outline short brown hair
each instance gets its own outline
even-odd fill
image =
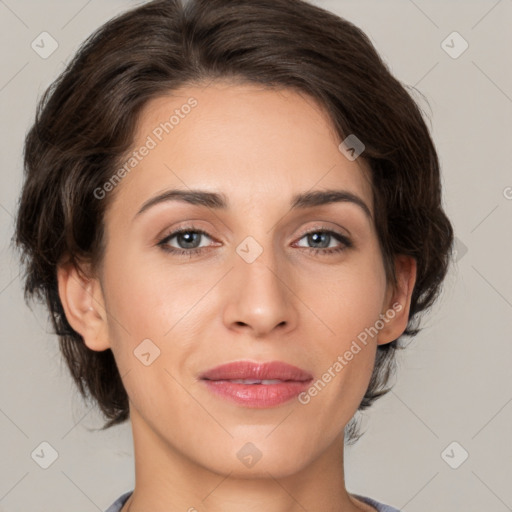
[[[93,397],[108,420],[103,429],[122,422],[129,417],[128,399],[111,350],[101,352],[91,351],[67,321],[58,293],[57,266],[65,257],[78,266],[79,259],[91,262],[93,270],[100,267],[105,250],[104,215],[114,197],[113,191],[103,201],[95,198],[94,191],[108,180],[131,147],[139,114],[149,100],[187,85],[202,84],[219,79],[293,89],[316,99],[327,111],[341,139],[353,133],[366,145],[362,157],[370,164],[376,227],[388,279],[395,283],[393,256],[401,253],[416,258],[417,274],[405,335],[413,336],[419,332],[419,314],[429,308],[437,297],[448,266],[454,230],[442,208],[439,161],[420,109],[402,84],[394,78],[365,34],[350,22],[302,0],[190,0],[186,4],[176,0],[154,0],[114,18],[89,37],[57,80],[48,88],[38,104],[36,119],[26,138],[24,160],[25,179],[17,214],[15,240],[25,267],[25,301],[36,296],[46,301],[60,346],[72,376],[84,398]],[[395,350],[403,347],[400,339],[378,346],[374,371],[359,410],[366,408],[391,389],[386,386],[395,369]],[[352,423],[347,441],[356,440],[357,430]]]

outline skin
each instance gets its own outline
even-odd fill
[[[272,90],[258,86],[218,82],[207,87],[189,87],[149,102],[143,111],[136,131],[134,149],[142,146],[155,127],[193,96],[199,103],[117,186],[114,200],[105,217],[108,244],[101,272],[95,276],[83,263],[83,274],[70,265],[62,265],[58,271],[59,291],[68,320],[92,351],[112,350],[130,400],[130,414],[134,440],[136,487],[123,512],[154,510],[228,512],[241,511],[295,512],[302,511],[350,512],[376,510],[351,496],[345,488],[343,457],[343,430],[357,409],[370,381],[377,345],[389,343],[405,331],[416,274],[415,260],[404,256],[396,256],[397,287],[387,281],[373,221],[353,202],[334,203],[296,211],[289,210],[292,195],[312,190],[343,189],[360,196],[374,215],[369,169],[362,157],[350,162],[338,149],[340,142],[325,112],[310,98],[289,90]],[[357,337],[395,304],[403,307],[306,406],[295,400],[265,409],[252,409],[229,402],[210,393],[198,377],[202,371],[233,360],[284,361],[309,371],[317,381]],[[145,201],[171,188],[206,190],[225,193],[231,206],[224,211],[174,201],[160,204],[133,219]],[[167,253],[157,243],[175,230],[190,223],[209,234],[199,236],[195,246],[206,247],[201,254],[185,257]],[[342,247],[333,235],[324,241],[309,240],[305,233],[320,227],[349,237],[354,246],[334,254],[315,254],[306,248]],[[251,264],[239,256],[235,248],[248,236],[253,237],[264,251]],[[147,367],[132,352],[147,338],[159,348],[161,354]],[[242,464],[236,453],[249,441],[261,451],[261,458],[251,469]],[[166,245],[187,250],[187,240],[177,236]]]

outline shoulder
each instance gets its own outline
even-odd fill
[[[379,512],[399,512],[401,511],[389,505],[379,502],[372,498],[352,493],[349,494],[360,501],[373,507]]]
[[[131,495],[133,491],[129,491],[120,496],[105,512],[119,512],[128,499]]]

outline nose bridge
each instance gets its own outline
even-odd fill
[[[255,236],[249,235],[235,247],[234,264],[229,285],[225,320],[229,324],[242,323],[261,333],[272,330],[276,326],[283,323],[290,324],[294,322],[295,312],[289,289],[291,285],[288,281],[284,259],[274,248],[274,243],[271,234],[264,234],[260,234]]]

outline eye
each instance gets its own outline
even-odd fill
[[[211,239],[213,238],[204,231],[190,226],[174,231],[158,242],[158,245],[166,252],[179,256],[184,256],[191,257],[204,251],[212,246],[201,246],[201,240],[205,237]],[[344,235],[331,230],[317,228],[303,235],[299,240],[306,239],[308,243],[316,246],[314,247],[305,247],[297,244],[297,246],[315,254],[327,255],[340,252],[353,246],[351,240]],[[178,244],[178,248],[170,245],[172,239],[176,239],[175,243]],[[333,242],[339,246],[332,246]]]
[[[201,247],[198,243],[202,237],[212,238],[204,231],[191,227],[185,227],[173,232],[157,243],[164,251],[179,255],[193,255],[202,252],[205,247]],[[169,246],[170,241],[174,239],[175,237],[178,244],[178,248]]]
[[[311,251],[316,254],[322,254],[326,255],[340,252],[353,246],[351,240],[345,236],[332,230],[316,229],[303,235],[300,240],[307,239],[307,243],[315,245],[317,247],[305,247],[306,251]],[[331,246],[331,242],[336,242],[341,243],[341,246]]]

